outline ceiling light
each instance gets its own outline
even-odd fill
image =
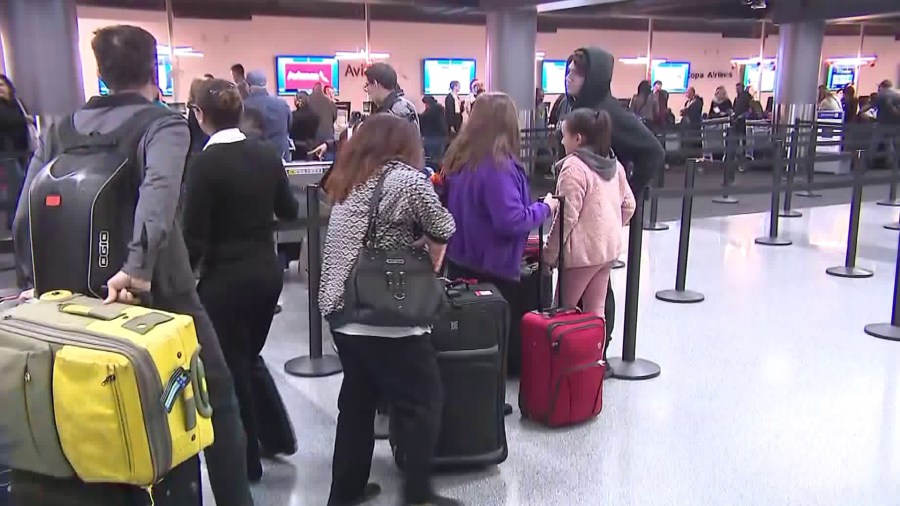
[[[638,57],[631,57],[619,58],[619,62],[624,64],[641,65],[647,65],[648,58],[644,56],[640,56]],[[655,57],[652,61],[654,65],[666,62],[666,59],[656,59]]]
[[[833,65],[845,65],[850,66],[871,65],[877,60],[877,56],[866,56],[862,57],[841,57],[827,58],[826,62]]]
[[[391,58],[389,53],[379,53],[375,52],[367,53],[363,50],[358,50],[356,51],[337,51],[335,54],[335,58],[339,60],[382,60]]]
[[[743,4],[748,6],[752,9],[756,10],[763,9],[767,9],[767,0],[742,0]]]

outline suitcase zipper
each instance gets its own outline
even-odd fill
[[[172,459],[172,443],[164,410],[159,404],[162,393],[162,385],[154,362],[147,352],[130,341],[108,337],[83,330],[76,333],[22,319],[15,319],[10,315],[4,315],[0,321],[0,328],[4,327],[14,333],[43,342],[60,345],[77,345],[101,351],[112,351],[125,356],[135,364],[135,372],[150,449],[150,456],[154,475],[153,479],[154,483],[163,477],[171,467]]]
[[[37,442],[32,424],[29,397],[29,385],[32,379],[30,372],[28,371],[27,358],[26,358],[25,371],[23,377],[25,384],[23,390],[24,390],[25,412],[26,418],[28,425],[28,431],[33,445],[37,454],[40,455],[40,449]]]
[[[558,350],[565,336],[571,333],[596,327],[601,327],[601,324],[588,324],[590,325],[585,325],[575,328],[566,330],[561,332],[557,340],[551,342],[551,346],[554,351]],[[602,337],[605,339],[605,336]]]
[[[134,464],[127,419],[123,402],[122,401],[122,393],[117,380],[117,374],[115,366],[107,366],[108,375],[101,386],[111,386],[116,405],[117,415],[121,429],[121,434],[123,437],[123,442],[128,462],[129,474],[134,476]]]

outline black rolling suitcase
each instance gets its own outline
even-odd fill
[[[434,464],[436,468],[480,467],[502,463],[508,456],[504,412],[506,385],[502,369],[509,323],[509,307],[497,288],[490,284],[457,281],[447,285],[450,309],[433,327],[432,340],[440,370],[444,397],[441,431],[435,454]],[[391,442],[397,464],[402,467],[404,459],[403,451],[392,437]],[[393,416],[391,424],[403,423]]]
[[[160,482],[152,487],[150,491],[133,486],[112,484],[87,484],[75,479],[61,479],[48,477],[22,471],[11,471],[11,506],[191,506],[202,505],[202,490],[199,457],[195,456],[175,468]]]
[[[532,311],[552,306],[553,291],[552,286],[552,275],[545,269],[540,269],[538,262],[525,259],[522,265],[520,280],[520,289],[513,300],[509,301],[511,320],[509,335],[507,376],[518,377],[521,371],[521,321],[524,315]]]
[[[251,372],[252,387],[255,395],[254,409],[259,431],[258,437],[264,454],[274,454],[291,455],[297,452],[297,441],[293,425],[276,385],[262,357],[258,357]]]

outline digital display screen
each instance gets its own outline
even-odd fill
[[[651,78],[652,82],[661,81],[663,89],[671,93],[683,93],[687,92],[690,75],[690,62],[658,62],[652,67]]]
[[[827,88],[832,91],[842,90],[846,85],[854,83],[857,69],[855,65],[830,65],[827,80]]]
[[[457,80],[460,84],[460,94],[465,95],[469,93],[469,85],[476,77],[476,59],[432,59],[423,59],[423,91],[425,95],[444,95],[450,92],[450,83]]]
[[[755,89],[758,85],[758,92],[770,93],[774,92],[776,76],[775,61],[767,61],[765,62],[746,65],[744,71],[744,83],[745,87],[753,86]],[[761,80],[759,78],[760,69],[762,73]]]
[[[159,87],[164,97],[171,97],[174,95],[174,83],[172,75],[172,63],[168,54],[157,54],[157,75]],[[109,95],[110,91],[107,85],[102,79],[98,78],[98,86],[100,95],[103,96]]]
[[[566,60],[543,60],[542,64],[541,85],[545,94],[566,94],[566,85],[565,81],[566,75]]]
[[[316,84],[320,83],[324,86],[332,86],[337,94],[339,90],[339,62],[334,56],[276,56],[275,62],[276,68],[277,94],[285,96],[292,95],[300,91],[311,91]]]

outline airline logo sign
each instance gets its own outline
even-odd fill
[[[313,88],[315,84],[320,83],[324,85],[331,85],[332,64],[323,62],[297,62],[285,64],[285,88],[291,90],[307,90]]]

